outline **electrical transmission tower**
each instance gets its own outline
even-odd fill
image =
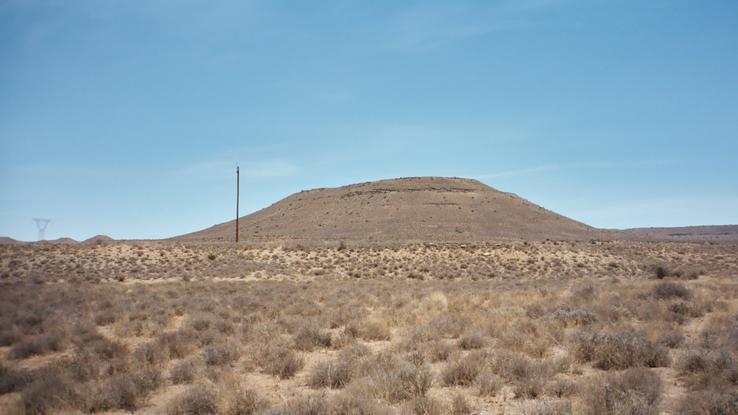
[[[50,219],[38,218],[32,218],[35,222],[38,229],[38,241],[42,241],[45,240],[45,231],[48,225],[51,221]]]

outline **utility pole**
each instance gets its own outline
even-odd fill
[[[240,190],[240,175],[239,166],[237,165],[236,173],[237,177],[237,189],[236,212],[236,228],[235,239],[237,243],[239,240],[239,212]]]

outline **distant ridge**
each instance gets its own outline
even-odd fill
[[[703,241],[733,241],[738,240],[738,225],[713,225],[709,226],[664,227],[639,228],[627,229],[622,232],[630,238],[641,239],[666,240]]]
[[[27,242],[19,241],[18,240],[8,237],[0,237],[0,245],[9,245],[24,244]]]
[[[543,208],[511,193],[500,192],[474,179],[438,177],[409,177],[356,184],[334,188],[323,188],[299,192],[277,202],[262,210],[240,218],[239,232],[244,241],[256,242],[278,240],[317,241],[351,241],[371,243],[404,242],[456,242],[489,240],[505,238],[522,239],[582,239],[593,238],[603,232]],[[234,220],[203,230],[174,238],[180,240],[229,241],[234,239]]]
[[[116,240],[106,235],[97,235],[81,242],[68,237],[63,237],[56,239],[31,242],[21,241],[8,237],[0,237],[0,245],[14,245],[35,244],[39,243],[44,244],[62,244],[67,245],[80,244],[95,244],[97,243],[112,242]]]
[[[81,242],[84,244],[92,244],[110,242],[114,241],[114,239],[109,236],[105,235],[96,235]]]
[[[64,244],[75,244],[80,243],[76,240],[68,237],[61,237],[61,238],[50,240],[38,241],[41,243]]]

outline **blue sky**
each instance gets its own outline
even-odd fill
[[[0,3],[0,234],[31,241],[37,236],[32,217],[51,217],[47,238],[66,236],[83,239],[102,232],[117,238],[159,238],[189,232],[233,218],[234,164],[242,165],[242,214],[258,210],[298,190],[401,176],[437,175],[470,177],[595,226],[612,228],[738,223],[738,1],[545,0],[422,2],[370,1],[241,1],[5,0]]]

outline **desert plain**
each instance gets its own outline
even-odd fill
[[[490,238],[476,242],[451,227],[448,236],[415,241],[338,238],[256,240],[257,227],[246,219],[242,242],[188,236],[158,241],[113,241],[102,238],[85,243],[0,244],[0,414],[88,413],[187,414],[729,414],[738,412],[738,243],[734,240],[675,240],[606,237],[536,238]],[[469,212],[462,198],[485,199],[482,190],[460,191],[437,186],[423,192],[442,195],[444,202],[431,208]],[[398,197],[399,189],[382,190],[351,197]],[[361,219],[373,213],[347,207]],[[448,223],[471,223],[447,216]],[[587,232],[583,224],[571,229]]]

